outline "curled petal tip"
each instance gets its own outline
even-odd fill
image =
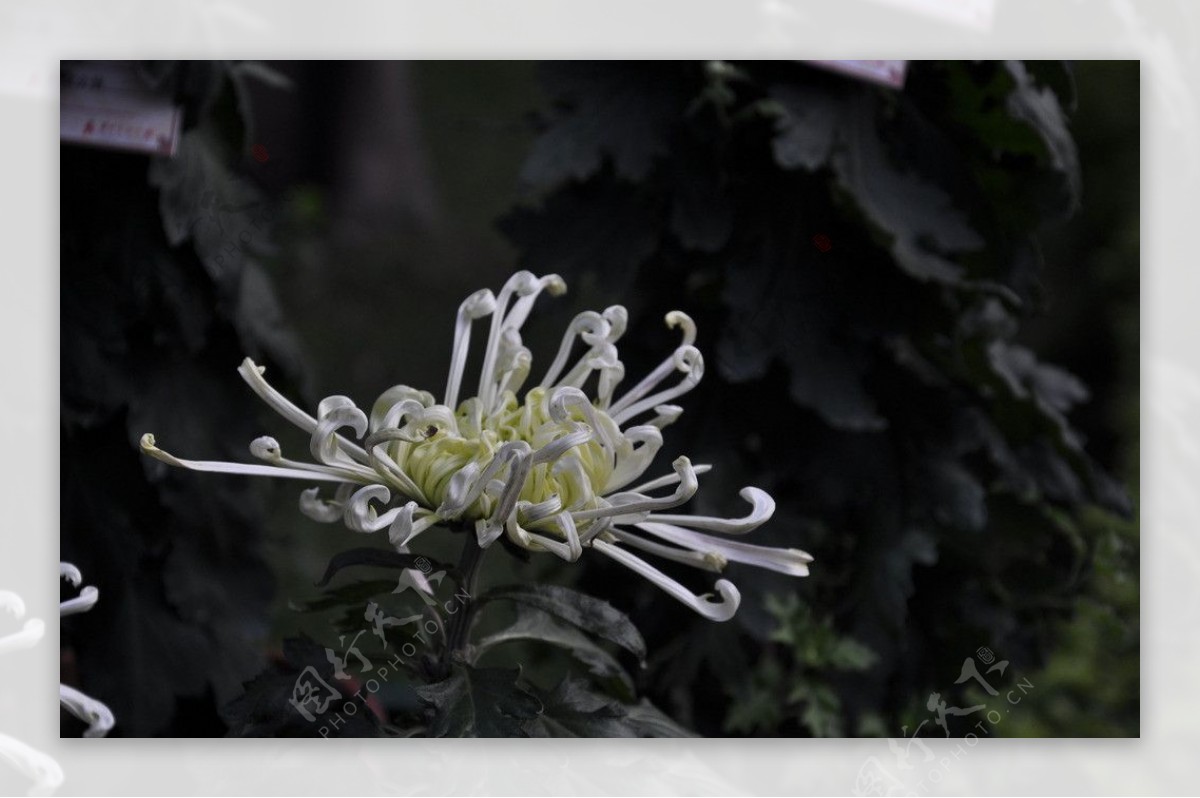
[[[730,620],[736,613],[740,605],[741,596],[739,591],[733,583],[727,580],[721,579],[716,582],[714,586],[720,597],[721,601],[713,601],[710,594],[701,597],[703,601],[703,607],[698,610],[711,620],[722,622]]]
[[[677,327],[681,327],[684,335],[683,346],[690,346],[694,344],[697,334],[697,329],[695,324],[689,315],[681,311],[674,310],[666,314],[665,320],[668,327],[672,329]]]
[[[78,587],[82,584],[83,577],[79,568],[68,562],[60,562],[60,577],[66,579],[71,582],[73,586]]]
[[[478,319],[490,315],[496,309],[496,299],[491,289],[481,289],[468,296],[460,305],[461,312],[469,319]]]
[[[250,443],[250,452],[256,458],[269,461],[278,459],[281,455],[281,448],[279,442],[271,436],[261,436]]]

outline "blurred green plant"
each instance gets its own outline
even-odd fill
[[[778,623],[753,670],[748,684],[735,690],[725,725],[726,731],[750,734],[786,735],[799,726],[815,737],[840,737],[847,733],[841,699],[829,683],[841,673],[866,671],[876,662],[876,654],[862,644],[836,632],[829,617],[820,618],[794,594],[769,594],[766,599],[766,609]]]

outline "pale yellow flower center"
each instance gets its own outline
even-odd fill
[[[532,451],[536,452],[571,431],[568,422],[555,421],[548,412],[547,391],[541,387],[529,391],[521,403],[512,392],[506,392],[500,400],[498,409],[487,415],[480,415],[478,398],[462,402],[454,414],[456,429],[434,424],[418,425],[412,432],[415,442],[397,441],[389,453],[401,469],[411,477],[434,508],[446,499],[451,477],[472,463],[482,469],[492,461],[503,444],[518,441],[528,443]],[[585,443],[570,448],[552,462],[541,462],[532,466],[519,496],[520,501],[539,504],[557,496],[565,510],[595,509],[613,470],[612,457],[595,437]],[[467,521],[490,517],[496,498],[485,493],[460,516]],[[617,427],[601,410],[594,410],[597,422]],[[572,410],[571,422],[584,423],[582,411]],[[504,481],[506,474],[501,472],[495,477]]]

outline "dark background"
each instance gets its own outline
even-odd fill
[[[1127,736],[1138,734],[1138,251],[1139,75],[1137,62],[912,63],[904,90],[872,86],[799,63],[268,63],[284,81],[235,64],[143,64],[147,80],[171,86],[189,112],[183,151],[171,162],[64,146],[62,153],[63,555],[101,587],[104,602],[63,629],[64,678],[111,705],[123,735],[221,735],[230,729],[223,709],[296,631],[333,636],[327,621],[296,613],[332,553],[360,542],[350,532],[310,522],[296,511],[297,486],[167,472],[135,452],[146,430],[179,456],[245,460],[248,441],[268,431],[295,451],[281,420],[263,414],[234,370],[244,355],[266,363],[273,381],[306,404],[342,392],[362,405],[396,382],[440,391],[458,302],[477,287],[497,288],[517,266],[564,275],[569,295],[539,302],[527,336],[536,361],[548,357],[574,312],[625,303],[632,321],[620,351],[634,382],[673,345],[661,315],[677,307],[696,318],[708,369],[659,457],[716,463],[696,510],[738,514],[737,488],[752,483],[772,491],[780,510],[757,542],[801,547],[817,557],[808,580],[730,569],[745,598],[736,620],[717,626],[587,555],[573,568],[551,558],[489,558],[484,581],[553,581],[603,596],[631,615],[647,637],[651,658],[638,687],[674,718],[704,734],[903,736],[930,717],[924,702],[933,690],[957,707],[980,703],[978,688],[954,684],[964,660],[984,646],[1010,662],[1003,683],[1025,678],[1037,688],[993,733],[1009,735]],[[561,662],[528,654],[529,677],[552,683]],[[453,560],[448,540],[428,553]]]

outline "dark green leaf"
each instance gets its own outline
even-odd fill
[[[609,697],[593,693],[586,683],[567,677],[549,694],[541,693],[544,711],[532,726],[533,736],[570,737],[695,737],[694,733],[678,724],[645,700],[635,705],[623,704]]]
[[[478,669],[461,664],[455,666],[452,675],[444,681],[415,688],[418,695],[433,711],[429,734],[436,737],[528,737],[527,724],[541,713],[541,702],[519,684],[520,669],[484,668]]]
[[[490,601],[505,600],[533,607],[574,625],[588,632],[618,645],[644,661],[646,651],[644,640],[629,618],[606,601],[583,594],[569,588],[552,585],[514,585],[493,588],[478,598],[478,607]]]
[[[362,566],[381,568],[414,569],[425,571],[450,569],[422,555],[408,553],[404,554],[388,549],[363,547],[340,552],[332,557],[322,577],[315,585],[321,587],[326,586],[336,574],[347,567]]]
[[[772,150],[778,164],[785,169],[802,168],[811,172],[825,165],[832,151],[841,119],[843,100],[831,88],[797,84],[779,84],[769,89],[777,114]]]
[[[567,62],[548,64],[542,73],[549,92],[558,103],[565,106],[535,142],[521,172],[520,181],[543,190],[553,189],[570,180],[584,180],[599,169],[605,157],[610,158],[618,175],[629,180],[639,180],[646,176],[656,157],[665,153],[671,125],[681,114],[685,98],[674,93],[676,83],[644,74],[644,67],[618,62]],[[667,73],[672,66],[658,68]]]
[[[638,734],[631,725],[626,722],[627,714],[626,708],[613,699],[593,693],[586,682],[566,677],[552,692],[540,694],[544,709],[542,714],[531,727],[532,736],[609,738],[616,737],[634,737]]]
[[[517,605],[517,620],[512,625],[475,643],[476,660],[493,648],[513,641],[536,641],[563,648],[587,667],[591,673],[601,680],[617,680],[628,696],[633,697],[633,680],[612,655],[591,641],[586,635],[574,628],[557,621],[547,612],[524,605]]]

